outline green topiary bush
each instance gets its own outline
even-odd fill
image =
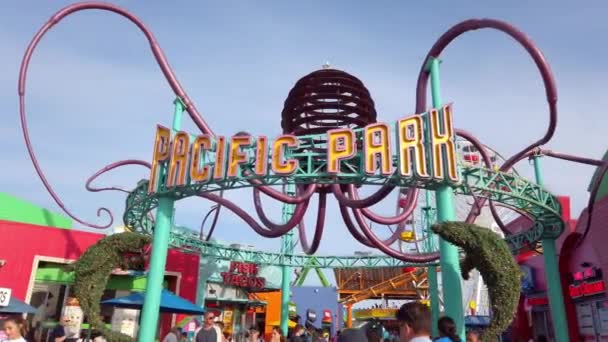
[[[100,302],[112,271],[117,268],[126,269],[143,269],[144,265],[142,254],[143,248],[151,242],[151,237],[138,233],[126,232],[108,236],[100,240],[94,245],[88,248],[78,260],[71,267],[75,273],[74,293],[80,304],[84,313],[92,327],[102,332],[108,342],[131,342],[132,338],[124,334],[107,330],[100,316]]]
[[[461,261],[461,272],[464,279],[468,279],[470,271],[474,268],[478,270],[487,286],[490,300],[492,317],[490,325],[484,333],[484,340],[490,341],[495,340],[508,328],[514,318],[519,300],[522,274],[505,241],[490,229],[471,224],[459,222],[448,222],[434,225],[431,229],[445,240],[463,249],[466,257]]]

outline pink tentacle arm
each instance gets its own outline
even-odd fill
[[[384,216],[377,214],[373,213],[370,209],[366,208],[362,208],[360,209],[363,215],[370,220],[376,223],[385,225],[389,225],[398,224],[404,221],[411,216],[416,206],[419,192],[417,188],[409,188],[405,196],[406,200],[405,206],[401,213],[395,216]],[[357,189],[351,185],[348,188],[349,197],[356,200],[360,198],[359,197]]]
[[[138,27],[145,36],[149,43],[153,54],[161,70],[175,95],[181,99],[185,106],[185,108],[191,118],[200,130],[206,134],[215,135],[182,87],[169,64],[167,59],[152,33],[139,18],[126,10],[112,4],[101,2],[90,1],[77,3],[65,7],[54,14],[38,31],[30,43],[25,53],[21,67],[19,83],[19,95],[23,96],[25,92],[25,82],[27,71],[31,57],[35,48],[44,35],[55,25],[69,15],[79,11],[95,9],[112,12],[126,18]]]
[[[591,228],[594,210],[596,198],[601,184],[608,171],[608,162],[604,162],[600,167],[592,184],[587,207],[587,211],[588,217],[585,228],[582,234],[577,241],[576,248],[581,247],[582,243],[586,238]]]
[[[57,23],[74,12],[91,9],[106,10],[120,15],[130,20],[142,31],[148,40],[152,51],[162,71],[174,92],[184,103],[187,111],[192,119],[202,132],[209,134],[213,133],[179,83],[169,65],[166,58],[149,29],[136,17],[125,10],[110,4],[98,2],[84,2],[67,6],[53,15],[39,30],[28,45],[21,64],[18,85],[20,116],[21,124],[25,142],[30,158],[38,175],[49,193],[58,206],[70,217],[77,222],[88,227],[102,229],[110,227],[113,222],[113,216],[107,208],[99,208],[96,215],[100,216],[103,211],[109,216],[110,222],[105,225],[98,225],[85,222],[74,215],[61,200],[48,181],[37,160],[29,135],[26,117],[25,95],[27,72],[32,55],[37,45],[45,34]]]
[[[317,188],[317,184],[311,184],[307,185],[303,193],[295,196],[291,196],[265,185],[258,179],[250,179],[249,182],[256,187],[254,188],[260,191],[272,198],[277,200],[283,203],[290,204],[297,204],[302,203],[309,200],[309,198],[313,195]],[[251,175],[250,171],[245,171],[244,169],[243,174],[246,176]]]
[[[431,262],[439,259],[439,253],[437,252],[432,253],[416,254],[403,253],[392,248],[389,246],[398,238],[398,234],[392,234],[397,236],[392,242],[388,243],[379,239],[373,232],[365,220],[360,210],[356,209],[352,209],[353,213],[358,224],[366,238],[370,241],[372,245],[379,249],[386,254],[390,256],[406,262],[420,263]]]
[[[113,191],[119,191],[129,193],[129,191],[122,188],[114,187],[109,187],[97,188],[92,186],[91,183],[96,179],[103,174],[119,167],[130,165],[138,165],[143,166],[149,169],[151,168],[151,164],[145,161],[132,159],[127,160],[123,160],[112,163],[107,165],[88,178],[85,184],[85,188],[90,192]]]
[[[378,191],[367,197],[363,199],[359,199],[349,198],[345,195],[341,188],[340,184],[335,183],[331,185],[331,189],[335,196],[338,201],[343,205],[353,208],[363,208],[371,206],[379,202],[388,196],[392,191],[395,187],[395,185],[389,184],[384,184]]]
[[[206,237],[204,235],[204,227],[207,220],[214,212],[218,210],[220,206],[219,205],[215,205],[211,207],[211,208],[204,217],[201,223],[199,233],[199,239],[203,241],[209,241],[211,238],[213,234],[215,226],[212,223],[212,226],[209,231]]]
[[[262,226],[251,216],[247,212],[231,201],[227,199],[214,194],[208,193],[199,193],[198,196],[212,201],[220,205],[225,207],[234,213],[247,223],[255,232],[264,237],[269,238],[275,238],[279,237],[283,235],[292,229],[299,220],[291,227],[286,226],[279,230],[269,230]],[[297,218],[295,214],[291,218]],[[302,220],[301,216],[299,219]]]
[[[339,208],[345,224],[347,228],[353,237],[359,242],[369,247],[374,247],[374,244],[363,235],[362,236],[357,227],[353,222],[348,211],[349,208],[345,205],[339,202]],[[377,240],[389,246],[399,239],[400,235],[404,231],[405,226],[400,226],[394,231],[390,237],[385,240]],[[371,231],[371,227],[369,227],[365,221],[361,216],[361,209],[350,208],[355,214],[359,226],[364,225]]]
[[[302,248],[305,254],[311,255],[315,253],[318,249],[323,235],[326,213],[326,203],[327,193],[320,193],[319,198],[318,209],[315,230],[312,242],[309,246],[305,227],[304,220],[301,220],[298,226],[299,237]]]
[[[492,168],[492,164],[485,147],[483,145],[476,137],[464,130],[460,129],[455,129],[455,134],[470,142],[479,152],[486,168],[490,169]],[[474,204],[466,217],[465,222],[469,223],[473,223],[480,214],[482,209],[485,204],[486,199],[473,196],[474,200]],[[490,199],[489,206],[492,214],[495,221],[503,233],[508,234],[508,230],[496,210],[494,203]]]
[[[426,110],[427,91],[428,79],[430,74],[426,67],[431,58],[438,58],[442,51],[455,39],[465,32],[487,28],[495,29],[507,34],[523,46],[532,58],[540,72],[545,87],[546,95],[549,107],[549,124],[544,136],[515,154],[506,161],[501,167],[501,171],[508,171],[513,165],[513,164],[529,151],[550,141],[555,131],[557,123],[557,91],[555,81],[550,67],[542,53],[527,35],[513,26],[505,22],[492,19],[470,19],[462,22],[452,27],[439,38],[428,53],[421,68],[417,82],[416,95],[416,112],[422,112]]]
[[[310,198],[317,188],[317,184],[309,184],[303,193],[295,196],[291,196],[280,191],[278,191],[269,186],[264,185],[262,181],[258,179],[250,179],[249,183],[253,185],[260,191],[272,198],[287,204],[295,204],[302,203]],[[251,136],[247,131],[241,131],[236,134],[238,136]],[[244,176],[250,176],[253,172],[250,170],[243,170],[242,172]]]
[[[348,211],[349,208],[344,205],[339,204],[339,208],[344,222],[347,229],[356,240],[360,243],[370,248],[374,248],[374,245],[363,235],[359,231],[353,222]]]
[[[605,162],[601,160],[571,155],[570,154],[560,153],[545,149],[539,149],[537,153],[543,155],[552,157],[558,159],[580,163],[595,166],[601,166],[605,164]]]
[[[296,204],[293,215],[286,223],[282,224],[277,224],[271,221],[266,215],[264,211],[259,190],[256,188],[253,189],[254,204],[255,210],[263,224],[271,230],[276,231],[284,230],[288,231],[294,227],[302,221],[308,207],[309,200]]]
[[[590,193],[587,205],[587,209],[588,218],[582,234],[577,241],[576,248],[580,247],[582,243],[586,238],[591,228],[595,204],[595,200],[603,179],[608,171],[608,161],[605,161],[589,158],[571,155],[570,154],[560,153],[549,150],[538,149],[537,151],[533,151],[533,153],[529,153],[530,156],[537,154],[544,155],[555,158],[589,165],[598,166],[597,175],[590,188]]]

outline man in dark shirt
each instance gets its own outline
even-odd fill
[[[215,317],[212,312],[206,312],[204,316],[204,320],[202,328],[199,331],[196,336],[196,342],[219,342],[219,336],[217,331],[220,330],[216,326],[214,321]]]

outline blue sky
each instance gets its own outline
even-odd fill
[[[309,1],[304,2],[184,1],[178,5],[164,1],[115,1],[141,18],[153,31],[182,84],[215,131],[229,135],[241,130],[273,136],[280,133],[280,114],[285,97],[296,80],[328,61],[335,67],[356,75],[367,85],[377,105],[380,120],[389,122],[413,112],[416,75],[427,51],[445,30],[462,20],[475,17],[491,17],[508,21],[530,35],[544,52],[557,78],[560,116],[557,131],[549,149],[600,158],[606,149],[604,135],[608,120],[602,111],[608,103],[604,79],[608,76],[607,47],[597,38],[606,36],[608,23],[604,18],[608,5],[601,1],[586,1],[583,7],[574,2],[540,1],[483,2],[479,1],[437,2],[434,7],[423,6],[421,2],[383,2]],[[56,26],[44,39],[32,59],[27,87],[28,117],[33,142],[42,167],[68,207],[85,220],[97,222],[96,207],[109,206],[120,220],[125,200],[120,193],[90,194],[83,187],[88,176],[112,161],[129,158],[150,160],[155,124],[170,124],[173,95],[156,65],[140,32],[126,20],[106,12],[90,11],[73,15]],[[454,102],[454,124],[471,132],[507,156],[542,135],[547,125],[547,107],[540,77],[528,55],[517,44],[496,31],[476,31],[457,40],[443,53],[442,80],[444,101]],[[0,3],[0,109],[4,119],[0,126],[1,166],[0,189],[49,208],[58,209],[44,189],[28,159],[19,127],[17,80],[21,56],[34,33],[57,10],[69,1],[4,1]],[[584,208],[587,197],[586,187],[593,171],[591,167],[544,159],[545,180],[550,191],[571,196],[575,216]],[[348,254],[360,249],[344,228],[332,203],[320,254]],[[226,240],[248,242],[265,249],[278,249],[279,241],[259,238],[235,216],[225,211],[216,237]],[[180,202],[177,213],[178,223],[197,227],[210,205],[198,198]],[[129,167],[100,178],[101,184],[132,186],[148,174],[143,168]],[[251,191],[232,191],[228,197],[251,209]],[[271,216],[280,219],[280,206],[266,199]],[[519,171],[532,178],[532,173],[527,163],[520,163]],[[393,211],[394,201],[378,206],[378,211]],[[309,230],[314,214],[308,213]],[[195,131],[190,122],[185,127]]]

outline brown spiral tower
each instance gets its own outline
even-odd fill
[[[289,93],[282,112],[282,124],[283,133],[297,135],[320,134],[335,128],[359,128],[375,122],[377,115],[374,103],[368,90],[359,79],[343,71],[325,67],[299,79]]]
[[[299,136],[317,134],[322,135],[313,140],[313,146],[304,147],[294,150],[296,154],[305,150],[322,154],[326,149],[326,138],[322,134],[329,130],[339,128],[361,128],[376,121],[377,114],[375,108],[374,102],[367,88],[357,77],[340,70],[332,69],[327,64],[321,69],[313,72],[303,77],[297,81],[285,100],[281,123],[284,134],[293,134]],[[319,157],[311,160],[304,158],[299,160],[300,166],[315,169],[325,162],[325,158]],[[328,188],[319,184],[317,188],[317,192],[325,192]]]

